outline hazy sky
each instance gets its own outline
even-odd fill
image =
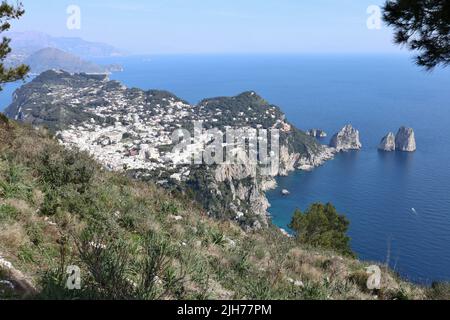
[[[14,24],[13,31],[41,31],[57,36],[81,37],[88,40],[105,42],[134,53],[312,53],[361,53],[400,52],[392,43],[392,31],[384,26],[379,30],[368,29],[366,22],[369,17],[366,9],[371,5],[382,5],[385,0],[181,0],[23,0],[26,12],[22,20]],[[69,30],[66,25],[69,15],[66,11],[69,5],[77,5],[81,11],[81,30]]]

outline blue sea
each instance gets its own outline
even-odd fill
[[[291,122],[302,129],[319,128],[328,132],[330,136],[349,123],[360,130],[363,147],[362,151],[340,154],[333,160],[311,172],[298,172],[278,179],[279,188],[267,194],[272,205],[270,212],[275,223],[285,229],[297,207],[304,211],[313,202],[332,202],[339,212],[346,215],[351,223],[349,233],[353,250],[364,260],[387,263],[405,278],[420,283],[444,280],[450,281],[450,69],[426,72],[415,66],[408,55],[203,55],[175,55],[120,58],[103,60],[104,63],[121,63],[126,71],[117,73],[111,76],[131,87],[168,90],[193,104],[206,97],[238,94],[243,91],[254,90],[272,103],[280,106]],[[389,131],[395,132],[403,125],[415,128],[418,150],[414,153],[383,153],[376,150],[380,139]],[[1,106],[7,105],[15,85],[7,87],[0,97]],[[292,194],[288,197],[281,197],[280,189],[288,189]]]

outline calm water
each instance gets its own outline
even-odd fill
[[[107,61],[123,63],[126,72],[114,74],[113,78],[121,81],[130,86],[169,90],[193,104],[203,98],[222,95],[232,95],[248,90],[255,90],[272,103],[279,105],[294,124],[303,129],[317,127],[325,130],[331,135],[348,123],[360,129],[363,151],[343,154],[312,172],[299,172],[279,179],[279,187],[292,191],[289,197],[280,197],[280,188],[268,194],[272,207],[270,211],[276,224],[284,228],[289,223],[293,211],[297,208],[306,209],[313,201],[331,202],[351,220],[350,234],[353,248],[362,259],[383,262],[387,261],[405,277],[418,282],[429,282],[433,280],[450,280],[450,69],[426,73],[415,67],[407,56],[192,56],[138,57]],[[389,131],[395,131],[402,125],[412,126],[416,131],[418,151],[412,154],[378,152],[376,147],[382,137]],[[5,91],[0,98],[1,105],[7,104],[9,92]]]

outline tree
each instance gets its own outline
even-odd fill
[[[395,31],[394,40],[397,44],[406,46],[410,50],[420,53],[416,58],[416,63],[420,66],[425,67],[428,71],[439,65],[446,66],[450,65],[450,1],[446,0],[390,0],[385,3],[383,18],[388,25],[393,27]]]
[[[2,85],[6,83],[12,82],[24,79],[29,70],[29,67],[25,65],[20,65],[16,67],[6,67],[4,62],[7,57],[11,52],[10,43],[11,39],[4,37],[0,43],[0,92],[2,89]],[[24,13],[23,6],[19,1],[16,5],[10,5],[7,1],[3,0],[0,5],[0,34],[9,30],[11,26],[10,21],[15,19],[19,19]]]
[[[303,214],[298,208],[295,212],[290,225],[289,226],[294,232],[297,240],[301,243],[311,245],[311,246],[334,250],[342,254],[349,256],[354,256],[349,244],[350,238],[345,234],[348,231],[349,223],[345,216],[338,214],[335,207],[329,203],[325,205],[319,203],[315,203]]]

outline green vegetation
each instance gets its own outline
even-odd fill
[[[403,0],[388,0],[384,7],[384,20],[388,25],[393,27],[395,32],[394,42],[398,44],[405,46],[410,50],[417,52],[416,64],[430,70],[440,65],[445,67],[450,64],[450,2],[447,0],[429,0],[425,1]]]
[[[18,211],[13,207],[9,205],[3,204],[5,205],[0,205],[0,221],[5,220],[11,219],[15,219],[18,215]]]
[[[292,221],[289,227],[295,232],[296,238],[300,243],[322,248],[327,249],[331,249],[344,255],[350,256],[354,255],[350,247],[350,239],[346,234],[349,226],[349,222],[345,216],[338,214],[335,207],[329,203],[325,205],[321,204],[313,204],[304,214],[299,210],[297,209],[293,216]]]
[[[254,232],[246,232],[234,221],[213,219],[190,197],[179,192],[171,193],[150,183],[133,180],[122,174],[106,171],[85,154],[63,149],[45,129],[37,130],[8,121],[0,124],[0,256],[23,274],[38,291],[27,292],[38,299],[279,299],[395,299],[401,298],[418,299],[425,298],[428,291],[400,280],[397,276],[384,268],[381,291],[373,292],[366,288],[367,275],[365,268],[370,264],[362,263],[347,255],[340,256],[334,248],[313,248],[285,235],[273,226]],[[79,266],[81,273],[81,290],[67,290],[67,266]],[[14,276],[2,269],[1,279],[14,280]],[[0,296],[9,297],[11,293],[0,288]],[[433,291],[433,296],[443,296],[441,288]],[[339,223],[342,233],[346,229]]]
[[[24,79],[29,70],[29,67],[25,65],[21,65],[17,67],[13,68],[7,68],[3,65],[6,58],[11,51],[11,49],[9,45],[11,40],[9,38],[3,37],[0,46],[0,92],[1,90],[1,85],[10,82],[12,82]],[[0,33],[4,32],[9,30],[11,26],[10,21],[13,20],[18,19],[25,13],[23,9],[22,4],[19,2],[17,6],[10,5],[6,1],[2,1],[0,5]]]

